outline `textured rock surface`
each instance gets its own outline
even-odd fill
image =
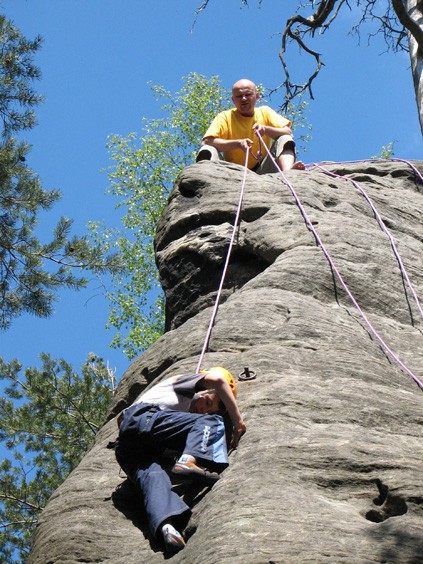
[[[204,366],[224,365],[237,375],[245,366],[257,372],[257,379],[239,383],[239,402],[249,428],[221,481],[206,495],[195,500],[191,536],[185,549],[172,560],[192,564],[333,562],[421,562],[423,551],[422,417],[423,395],[413,381],[382,350],[332,275],[329,265],[309,232],[289,190],[276,175],[261,177],[249,172],[240,229]],[[224,163],[203,162],[182,171],[156,234],[157,259],[167,297],[168,333],[131,365],[121,381],[111,417],[131,402],[150,380],[196,369],[228,243],[242,179],[242,168]],[[423,378],[422,322],[404,282],[386,235],[381,231],[366,201],[350,183],[316,171],[287,173],[319,234],[364,312],[392,349],[418,377]],[[148,539],[145,523],[134,494],[105,445],[117,435],[114,418],[103,427],[91,451],[53,496],[41,517],[29,563],[88,562],[162,562],[165,558],[158,544]],[[408,166],[401,162],[328,165],[328,169],[351,177],[367,191],[392,234],[418,294],[423,297],[423,189]]]

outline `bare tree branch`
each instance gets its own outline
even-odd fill
[[[323,64],[320,53],[307,46],[303,39],[306,34],[314,35],[316,29],[327,29],[338,14],[341,7],[344,3],[348,4],[347,0],[322,0],[318,5],[316,11],[310,16],[306,18],[298,14],[292,17],[287,21],[285,29],[282,34],[282,45],[279,55],[285,74],[286,79],[283,84],[286,90],[284,107],[286,108],[290,100],[307,91],[313,100],[312,83],[320,71]],[[295,42],[301,49],[314,57],[316,64],[314,72],[310,75],[306,82],[302,84],[297,84],[292,82],[290,76],[288,66],[286,62],[285,56],[287,45],[290,40]],[[331,14],[332,16],[327,23],[325,23]]]
[[[305,5],[301,4],[302,9],[306,6],[316,7],[315,12],[307,17],[297,14],[287,20],[286,26],[282,34],[281,48],[279,55],[285,75],[285,81],[274,90],[285,87],[285,101],[283,106],[285,110],[292,99],[306,92],[313,98],[312,84],[314,80],[324,65],[321,54],[311,48],[306,42],[306,35],[313,37],[317,29],[322,33],[328,29],[339,13],[341,7],[345,4],[351,9],[348,0],[322,0],[317,3],[313,0]],[[362,5],[362,16],[358,24],[352,28],[358,34],[361,25],[369,20],[378,22],[379,28],[371,37],[379,33],[383,34],[387,47],[396,50],[408,50],[407,29],[415,39],[419,47],[419,51],[423,52],[423,30],[407,9],[404,0],[392,0],[386,10],[381,10],[380,2],[376,0],[366,0],[356,3]],[[292,81],[286,59],[287,44],[295,42],[299,48],[315,58],[315,69],[303,83],[299,84]],[[417,0],[416,9],[423,13],[423,0]]]
[[[208,5],[210,0],[203,0],[202,4],[195,10],[195,18],[193,24],[191,28],[191,32],[193,31],[199,16],[206,9]],[[241,0],[241,4],[245,6],[248,6],[248,0]],[[261,4],[262,0],[259,0],[259,4]]]
[[[391,2],[388,2],[387,7],[378,13],[379,3],[375,0],[365,0],[363,7],[363,13],[361,18],[357,25],[353,27],[353,31],[359,34],[361,25],[369,20],[378,22],[379,28],[373,33],[369,33],[369,39],[381,33],[387,46],[395,51],[403,50],[408,51],[408,47],[407,34],[406,30],[400,23]]]
[[[195,10],[195,20],[193,26],[193,28],[198,18],[202,11],[204,11],[207,7],[209,3],[209,0],[204,0],[202,4]]]
[[[322,34],[329,28],[345,3],[351,11],[350,0],[312,0],[305,2],[299,0],[297,12],[286,21],[286,25],[281,35],[281,48],[279,52],[279,56],[286,79],[270,91],[271,94],[284,87],[285,91],[284,102],[281,106],[282,111],[287,111],[293,99],[307,92],[313,100],[313,83],[324,64],[321,53],[311,47],[307,40],[314,37],[317,30]],[[356,4],[361,10],[358,23],[351,30],[359,35],[363,25],[369,21],[375,24],[375,31],[367,34],[369,40],[378,34],[382,34],[388,49],[410,51],[412,66],[413,77],[421,126],[423,132],[423,87],[422,83],[423,77],[422,67],[423,63],[423,0],[387,0],[383,3],[379,0],[356,0]],[[286,57],[288,45],[296,45],[300,51],[310,55],[315,62],[314,68],[302,83],[295,82],[291,77]],[[202,0],[202,5],[196,10],[196,17],[208,6],[210,0]],[[314,12],[306,17],[298,12],[310,7]],[[241,0],[242,5],[248,5],[248,0]],[[415,47],[412,54],[410,46],[414,43]],[[414,40],[409,43],[408,38]]]

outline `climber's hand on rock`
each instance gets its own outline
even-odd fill
[[[239,443],[241,437],[245,434],[246,430],[246,426],[244,422],[245,421],[240,421],[235,427],[234,425],[233,434],[230,447],[233,449],[236,449]]]

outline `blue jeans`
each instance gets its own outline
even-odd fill
[[[169,477],[159,463],[161,455],[166,448],[177,450],[195,457],[198,463],[213,469],[222,470],[228,466],[225,431],[222,417],[218,415],[205,415],[188,413],[166,409],[162,411],[148,404],[138,403],[127,409],[120,426],[119,438],[115,451],[118,462],[131,480],[135,483],[141,494],[152,534],[157,534],[159,527],[169,519],[182,530],[186,526],[192,511],[173,490]]]

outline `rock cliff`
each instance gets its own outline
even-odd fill
[[[421,562],[423,553],[422,413],[423,393],[380,344],[346,296],[297,207],[290,191],[277,175],[260,177],[249,171],[240,225],[204,366],[223,365],[237,375],[247,366],[257,378],[239,382],[239,403],[249,429],[218,484],[206,494],[195,497],[187,547],[172,560],[189,564],[246,564],[322,562],[330,563]],[[167,301],[167,331],[157,343],[131,364],[121,381],[109,418],[87,456],[53,495],[40,519],[29,561],[34,564],[90,562],[134,563],[162,562],[165,558],[159,545],[148,537],[145,521],[134,492],[120,471],[106,442],[116,437],[115,415],[132,401],[151,380],[196,370],[229,242],[243,174],[243,168],[225,163],[202,162],[185,169],[178,178],[156,233],[156,257]],[[422,319],[403,278],[389,241],[361,192],[343,178],[334,178],[315,168],[306,172],[292,171],[286,174],[299,196],[315,228],[358,303],[380,335],[414,374],[423,378]],[[394,240],[416,290],[423,300],[423,186],[407,163],[380,161],[327,165],[328,170],[353,179],[369,194]],[[413,163],[423,172],[423,163]]]

